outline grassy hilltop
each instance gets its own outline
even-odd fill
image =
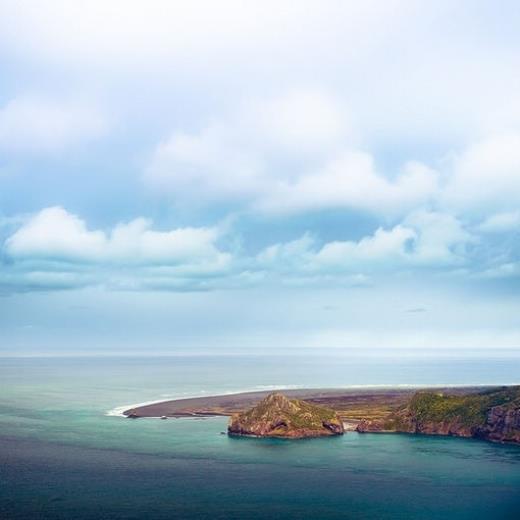
[[[230,434],[241,435],[251,435],[265,437],[280,437],[297,438],[336,435],[344,433],[343,423],[334,410],[296,399],[289,399],[280,393],[272,393],[251,409],[240,414],[233,415],[230,419],[228,430]]]
[[[408,404],[382,420],[363,420],[358,427],[359,432],[401,432],[435,434],[476,437],[499,441],[520,442],[520,387],[507,387],[465,395],[453,395],[429,391],[425,392],[417,392],[410,400]]]

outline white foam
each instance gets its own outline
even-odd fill
[[[119,406],[107,411],[104,415],[107,416],[126,417],[123,412],[130,409],[159,403],[165,402],[164,398],[156,400],[138,403]]]

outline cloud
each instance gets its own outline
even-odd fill
[[[516,231],[520,230],[520,211],[515,211],[511,212],[501,213],[494,214],[485,219],[478,227],[478,230],[485,233],[505,233],[511,231]]]
[[[197,134],[175,133],[157,146],[146,171],[145,180],[147,184],[166,192],[178,203],[195,200],[198,204],[209,205],[225,201],[232,204],[241,204],[256,212],[278,214],[297,213],[333,208],[349,208],[386,215],[401,214],[419,205],[428,203],[437,193],[438,175],[434,170],[418,162],[407,162],[394,180],[376,170],[371,154],[352,147],[356,140],[347,109],[333,97],[314,90],[296,90],[275,98],[250,100],[231,118],[212,123]]]
[[[399,225],[389,230],[378,228],[372,236],[366,237],[357,242],[349,241],[337,241],[326,243],[313,258],[314,265],[319,268],[353,268],[359,270],[372,269],[375,264],[387,268],[404,259],[407,254],[407,248],[417,236],[414,230]]]
[[[265,284],[282,276],[285,284],[302,285],[340,280],[351,285],[366,284],[373,273],[397,271],[426,265],[437,267],[455,265],[465,260],[465,247],[473,238],[454,217],[431,213],[418,214],[389,229],[380,228],[357,241],[322,241],[308,233],[297,239],[268,246],[254,255],[248,255],[235,248],[231,249],[218,246],[223,238],[229,244],[235,243],[227,227],[178,228],[164,231],[153,230],[151,220],[138,218],[126,223],[119,223],[108,231],[90,229],[84,220],[60,207],[50,207],[42,210],[29,218],[6,239],[3,248],[4,268],[3,287],[58,288],[100,285],[121,289],[199,290]]]
[[[455,159],[452,173],[448,179],[443,195],[443,202],[459,213],[466,213],[487,214],[499,211],[504,212],[516,210],[520,204],[520,134],[509,134],[489,138],[469,146]]]
[[[5,241],[5,250],[8,256],[14,259],[44,259],[74,262],[108,262],[125,265],[145,264],[175,266],[187,263],[202,263],[213,262],[217,265],[223,267],[229,259],[228,255],[221,253],[214,244],[219,237],[219,230],[215,228],[180,228],[167,231],[156,231],[151,229],[152,221],[142,218],[138,218],[128,223],[117,224],[108,234],[100,230],[90,231],[84,221],[60,207],[52,207],[41,210]]]
[[[32,151],[41,152],[54,152],[75,144],[104,136],[108,129],[107,122],[101,114],[92,107],[76,103],[59,103],[27,96],[12,98],[0,111],[0,149],[18,152]]]
[[[272,185],[272,189],[259,198],[255,205],[257,209],[268,212],[281,213],[303,212],[311,210],[321,210],[331,208],[344,208],[364,211],[382,215],[402,214],[415,207],[426,203],[435,195],[437,187],[437,173],[420,163],[411,162],[405,165],[401,174],[393,182],[375,170],[373,158],[367,153],[355,150],[344,152],[315,173],[304,174],[292,180],[282,180]]]
[[[516,278],[520,277],[520,261],[510,262],[500,263],[485,270],[478,274],[483,278],[493,279],[512,278]]]
[[[353,145],[357,139],[348,119],[348,111],[332,97],[325,97],[320,92],[300,91],[284,97],[250,103],[232,119],[213,123],[197,134],[176,133],[157,146],[146,172],[145,182],[166,192],[178,203],[183,200],[195,201],[202,206],[224,202],[245,207],[251,211],[279,216],[332,209],[347,209],[395,219],[423,209],[480,219],[495,213],[513,214],[520,203],[520,134],[500,135],[468,145],[451,159],[444,161],[439,172],[420,161],[406,161],[396,174],[378,169],[371,154]]]
[[[477,239],[463,228],[462,224],[450,215],[422,212],[410,216],[401,223],[389,229],[379,228],[372,234],[364,237],[357,241],[333,241],[320,244],[317,239],[307,233],[297,240],[271,245],[260,252],[256,258],[258,267],[291,276],[334,276],[343,274],[363,276],[375,274],[419,269],[427,267],[433,270],[451,268],[468,262],[470,258],[467,246]]]
[[[352,54],[352,44],[370,46],[371,42],[366,36],[366,31],[378,37],[389,30],[390,20],[396,22],[408,13],[407,2],[393,0],[383,4],[370,0],[361,5],[357,2],[329,2],[317,9],[312,1],[289,3],[281,8],[278,3],[271,0],[244,3],[237,0],[225,0],[217,5],[210,1],[198,1],[194,3],[173,3],[166,0],[158,0],[146,6],[136,1],[114,0],[110,3],[94,0],[87,4],[74,0],[66,2],[51,0],[42,5],[38,2],[2,2],[0,14],[2,40],[24,56],[33,56],[52,63],[61,63],[103,66],[130,67],[160,60],[181,60],[187,54],[197,58],[201,56],[224,57],[243,56],[246,60],[257,54],[259,49],[266,49],[273,59],[276,55],[293,56],[295,40],[310,52],[319,48],[332,49],[337,42],[330,33],[342,35],[344,54]],[[322,31],[325,26],[330,32]]]
[[[158,145],[147,168],[145,179],[148,184],[164,193],[168,193],[176,202],[189,201],[190,203],[194,200],[205,205],[209,202],[217,202],[221,200],[245,200],[263,187],[260,172],[261,158],[246,147],[239,146],[239,143],[229,142],[226,129],[214,124],[197,135],[177,133]]]
[[[250,254],[236,245],[242,241],[237,231],[226,225],[210,227],[190,227],[161,230],[153,229],[151,221],[140,217],[107,230],[91,230],[84,220],[60,207],[49,207],[26,219],[5,241],[2,251],[3,262],[0,283],[4,290],[36,290],[61,289],[99,285],[117,290],[148,290],[183,291],[224,289],[281,284],[292,286],[364,286],[372,284],[379,275],[406,273],[414,275],[459,272],[462,268],[467,276],[476,275],[484,279],[518,275],[518,261],[512,248],[495,246],[495,256],[489,258],[481,236],[468,229],[454,215],[423,210],[410,213],[400,223],[390,227],[380,227],[358,240],[323,240],[314,234],[306,233],[296,239],[272,244]]]
[[[294,89],[278,97],[252,100],[244,108],[241,117],[249,128],[256,128],[256,132],[266,143],[269,147],[286,152],[298,153],[306,156],[331,150],[340,145],[344,140],[352,138],[351,115],[340,101],[330,94],[314,89]]]
[[[411,257],[414,263],[428,265],[450,265],[464,263],[467,259],[467,246],[477,242],[477,237],[467,231],[459,220],[450,214],[435,212],[418,211],[407,216],[402,224],[411,227],[417,232]]]
[[[84,221],[74,215],[70,214],[61,207],[52,207],[41,210],[10,237],[6,240],[5,249],[8,255],[13,258],[27,258],[56,259],[72,261],[92,261],[101,257],[107,245],[107,237],[103,231],[89,231]]]
[[[152,222],[146,219],[138,218],[128,223],[121,223],[108,232],[89,229],[83,220],[60,207],[50,207],[42,210],[32,217],[4,242],[5,267],[10,270],[14,286],[18,283],[45,287],[54,285],[58,288],[96,284],[136,288],[144,286],[160,285],[181,288],[201,285],[203,279],[221,275],[229,270],[232,260],[232,255],[219,249],[216,244],[221,232],[216,228],[181,228],[165,231],[158,231],[151,229]]]
[[[280,179],[291,179],[306,162],[322,158],[340,145],[350,134],[350,123],[345,109],[332,97],[318,90],[297,89],[276,97],[244,100],[233,114],[213,121],[197,133],[176,132],[156,146],[145,174],[145,181],[151,186],[167,192],[177,201],[181,199],[196,200],[202,204],[210,204],[223,200],[237,202],[256,199],[264,193],[269,192]]]

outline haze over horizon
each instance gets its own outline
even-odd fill
[[[506,351],[517,354],[520,346],[520,13],[516,2],[463,1],[430,3],[400,0],[368,2],[191,2],[185,6],[168,2],[1,2],[0,10],[0,355],[225,352],[256,353],[280,348],[288,352],[358,349],[367,354],[380,352],[469,353],[483,357]]]

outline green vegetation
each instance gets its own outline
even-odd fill
[[[336,416],[335,412],[329,408],[313,405],[309,403],[295,399],[288,400],[283,396],[279,396],[275,394],[260,402],[257,406],[256,406],[244,414],[244,418],[249,421],[257,421],[255,420],[270,421],[280,419],[280,409],[283,413],[284,418],[292,427],[299,428],[321,428],[324,421],[334,420]],[[290,402],[290,406],[286,405]],[[282,398],[286,401],[285,403]]]
[[[419,392],[413,396],[409,404],[408,408],[418,422],[423,423],[435,422],[433,423],[456,421],[465,427],[477,427],[485,424],[487,413],[490,408],[499,405],[511,406],[520,405],[520,387],[510,387],[491,390],[475,394],[463,395],[448,395],[432,392]]]
[[[298,437],[325,435],[343,433],[343,426],[342,422],[334,410],[295,399],[291,400],[280,394],[271,394],[251,409],[241,414],[236,415],[231,418],[229,428],[230,433],[263,436]]]

